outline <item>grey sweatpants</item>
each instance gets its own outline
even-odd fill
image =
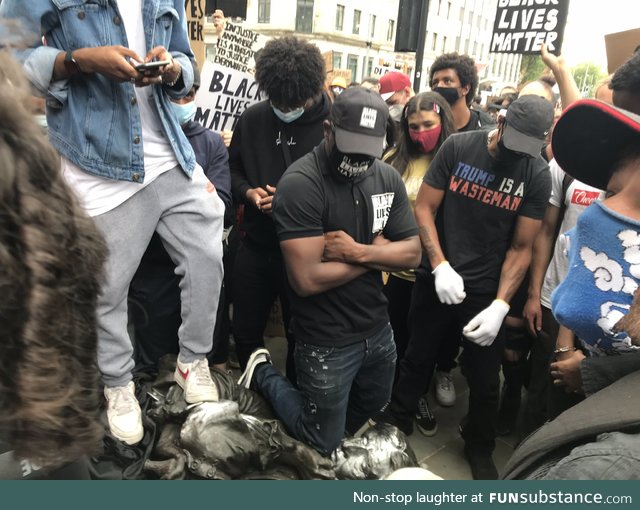
[[[180,360],[188,363],[205,356],[211,349],[220,290],[223,277],[222,244],[224,205],[200,168],[196,168],[193,178],[189,179],[180,168],[176,167],[162,175],[116,208],[93,218],[107,240],[109,251],[106,267],[106,278],[98,304],[98,363],[105,385],[109,387],[126,385],[132,378],[133,360],[133,346],[127,330],[127,296],[130,283],[154,231],[158,232],[169,254],[176,265],[176,274],[180,276],[182,326],[179,330]]]

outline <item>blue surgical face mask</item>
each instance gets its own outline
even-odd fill
[[[275,114],[279,119],[285,123],[291,123],[298,119],[303,115],[305,111],[304,106],[298,108],[285,113],[275,107],[275,106],[271,105],[272,108]]]
[[[34,118],[39,126],[46,130],[48,127],[46,114],[36,114],[35,113]]]
[[[191,101],[185,104],[180,104],[171,102],[171,106],[176,116],[179,121],[180,125],[183,125],[190,121],[194,119],[196,112],[196,108],[195,101]]]

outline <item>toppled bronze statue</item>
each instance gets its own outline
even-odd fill
[[[155,422],[159,435],[149,460],[145,462],[146,474],[165,479],[374,479],[386,477],[398,468],[419,465],[403,433],[388,424],[379,424],[365,431],[360,437],[344,439],[340,447],[330,457],[323,457],[313,449],[289,436],[264,399],[257,393],[237,385],[231,375],[212,369],[212,376],[219,389],[220,401],[191,405],[186,404],[180,387],[172,381],[174,357],[163,357],[158,376],[147,391],[153,400],[146,414]]]

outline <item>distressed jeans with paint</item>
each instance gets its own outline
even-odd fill
[[[395,368],[396,354],[392,328],[388,324],[375,334],[354,344],[342,347],[326,347],[297,342],[295,349],[295,360],[298,383],[298,390],[271,364],[258,365],[254,374],[254,386],[269,400],[277,414],[293,437],[311,446],[324,455],[328,455],[338,446],[345,433],[353,433],[371,416],[390,400]]]

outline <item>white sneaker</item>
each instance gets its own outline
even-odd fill
[[[436,371],[435,380],[435,393],[437,402],[444,407],[450,407],[454,405],[456,401],[456,394],[452,376],[451,376],[450,372]]]
[[[183,363],[178,360],[174,374],[174,381],[183,389],[186,402],[191,404],[202,402],[216,402],[220,399],[218,389],[211,377],[208,360],[205,358],[189,363]]]
[[[126,386],[112,387],[104,387],[104,394],[108,404],[107,411],[108,424],[112,435],[121,441],[129,445],[137,444],[143,437],[144,433],[139,403],[135,395],[135,386],[132,380]]]
[[[262,363],[271,363],[271,357],[269,351],[265,348],[258,348],[252,352],[249,358],[244,372],[243,372],[238,380],[238,385],[243,386],[250,390],[255,368]]]

